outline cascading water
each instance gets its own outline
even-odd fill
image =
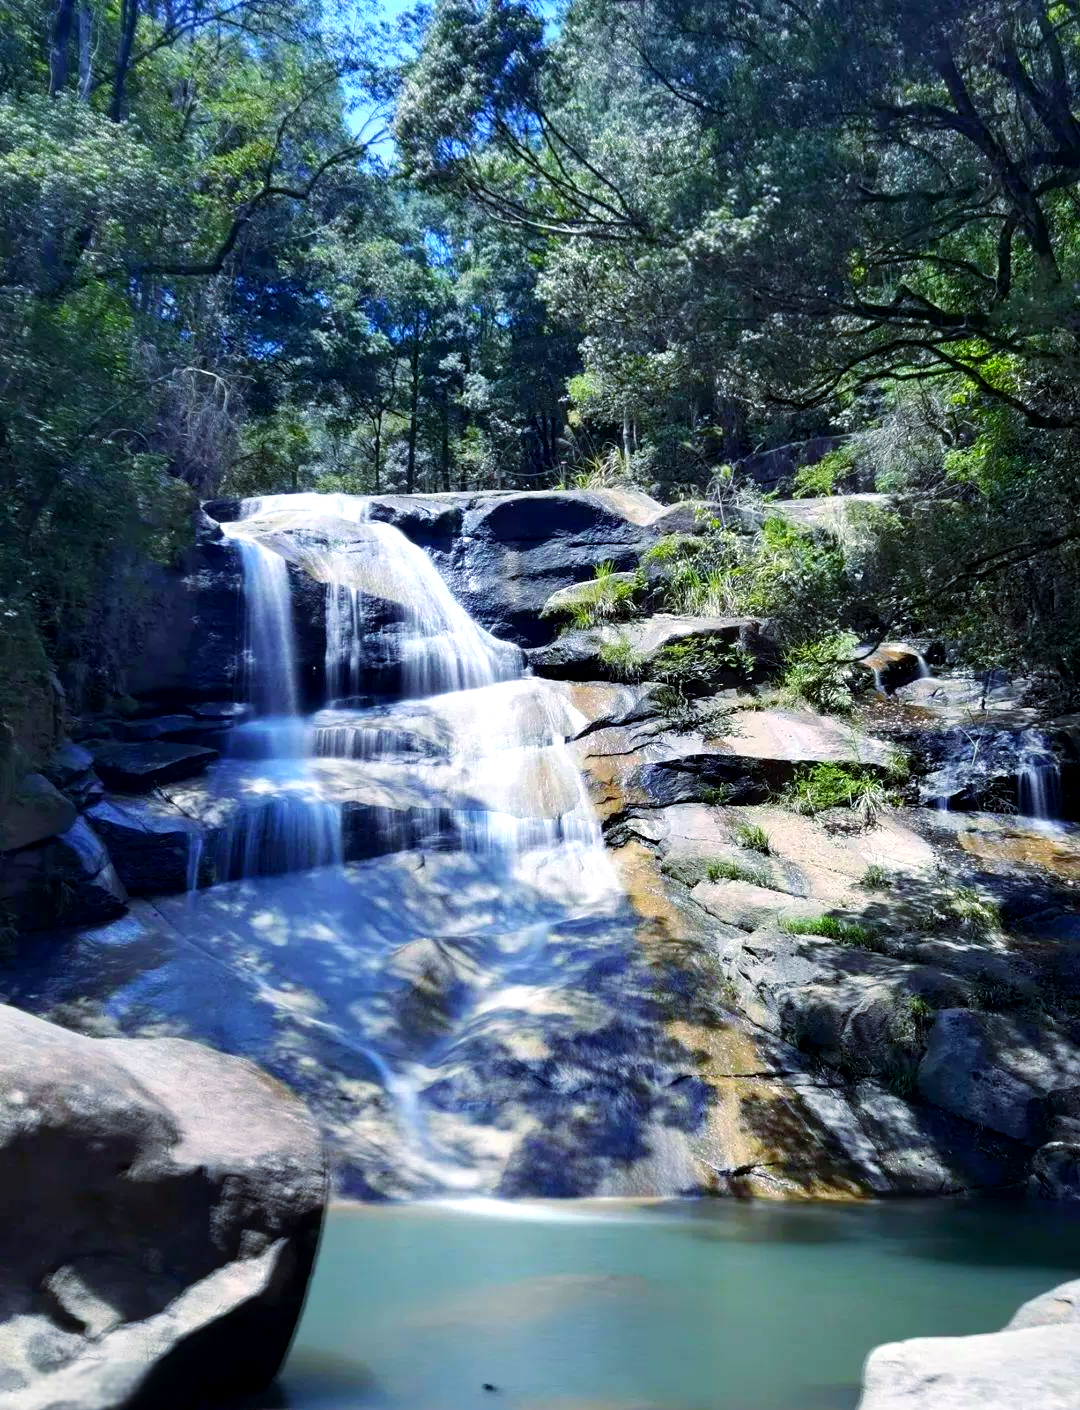
[[[1032,729],[1022,732],[1018,742],[1018,807],[1020,814],[1046,826],[1057,822],[1063,814],[1061,767],[1050,742],[1040,731]]]
[[[465,1082],[505,1043],[529,1052],[527,1031],[551,1023],[560,1034],[573,1014],[598,1003],[591,987],[578,994],[605,944],[622,946],[636,924],[606,853],[584,782],[566,744],[583,726],[560,686],[526,676],[522,651],[485,631],[458,604],[429,556],[391,525],[370,520],[363,500],[306,495],[273,497],[245,505],[243,517],[222,529],[241,554],[246,604],[245,687],[257,716],[234,731],[228,756],[187,792],[206,824],[205,856],[193,850],[189,871],[212,870],[217,880],[304,871],[302,911],[320,914],[310,938],[349,950],[341,997],[379,983],[396,950],[365,951],[370,894],[351,891],[359,877],[346,859],[424,857],[421,876],[455,875],[477,966],[473,997],[444,1034],[387,1012],[382,998],[350,1000],[347,1021],[308,1020],[347,1068],[357,1065],[378,1088],[397,1134],[397,1162],[417,1189],[484,1189],[500,1141],[445,1136],[447,1117],[426,1093]],[[311,593],[297,590],[305,575],[325,587],[325,707],[304,717],[294,613],[311,609]],[[400,869],[402,922],[433,882],[413,882],[415,861]],[[295,893],[286,876],[271,893],[292,906]],[[259,924],[271,926],[272,906]]]

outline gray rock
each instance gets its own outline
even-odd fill
[[[1030,1181],[1031,1192],[1041,1198],[1059,1201],[1080,1201],[1080,1140],[1065,1141],[1055,1140],[1044,1145],[1036,1152],[1032,1162]]]
[[[104,787],[94,770],[92,753],[71,741],[66,741],[50,756],[42,772],[59,789],[72,799],[80,810],[87,807],[104,793]]]
[[[530,667],[539,675],[581,681],[620,679],[625,672],[624,663],[610,659],[611,647],[622,647],[633,669],[646,676],[664,647],[681,642],[695,640],[740,648],[756,660],[771,659],[772,649],[763,634],[762,623],[754,619],[682,617],[657,614],[645,619],[584,630],[566,632],[551,644],[527,652]],[[745,680],[744,672],[733,666],[729,677],[732,684]]]
[[[1028,1410],[1076,1410],[1080,1370],[1080,1281],[1063,1285],[1024,1304],[1001,1332],[955,1338],[922,1338],[879,1347],[869,1356],[864,1373],[864,1392],[858,1410]]]
[[[95,766],[105,783],[111,787],[130,792],[146,792],[165,783],[179,781],[202,773],[219,755],[218,751],[195,745],[156,741],[144,743],[107,743],[94,750]]]
[[[77,811],[75,805],[41,774],[29,773],[17,780],[10,795],[0,802],[0,851],[28,847],[64,832],[75,822]]]
[[[1080,1336],[1074,1326],[1040,1326],[1022,1330],[955,1338],[921,1338],[880,1347],[871,1353],[865,1366],[860,1410],[1021,1410],[1076,1410],[1080,1371]]]
[[[1021,1330],[1029,1327],[1080,1323],[1080,1279],[1066,1283],[1025,1303],[1010,1320],[1005,1330]]]
[[[59,925],[91,925],[117,918],[127,907],[127,894],[100,839],[81,817],[65,833],[36,846],[0,856],[0,903],[20,930],[37,930]]]
[[[206,734],[210,726],[203,720],[196,719],[189,715],[168,715],[127,721],[121,726],[120,733],[123,739],[135,742],[163,740],[175,741],[192,740]]]
[[[0,1196],[5,1212],[5,1240],[0,1255],[0,1356],[12,1389],[0,1392],[1,1410],[145,1410],[180,1407],[263,1389],[278,1370],[298,1316],[313,1260],[325,1201],[326,1171],[319,1135],[300,1103],[251,1064],[181,1040],[96,1039],[80,1036],[10,1008],[0,1007]]]
[[[918,1089],[925,1099],[968,1120],[1036,1147],[1045,1141],[1051,1109],[1049,1097],[1056,1088],[1074,1086],[1080,1076],[1080,1050],[1051,1031],[1032,1022],[994,1014],[956,1008],[940,1011],[936,1018],[918,1074]]]
[[[130,894],[142,895],[185,890],[189,883],[193,851],[198,850],[203,831],[199,824],[168,805],[155,801],[106,799],[91,808],[86,816],[107,846],[118,875]]]

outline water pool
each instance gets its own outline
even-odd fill
[[[847,1207],[746,1205],[729,1202],[510,1204],[479,1201],[459,1204],[336,1205],[331,1212],[305,1314],[275,1398],[263,1404],[302,1410],[738,1410],[849,1410],[857,1404],[862,1361],[880,1341],[919,1335],[972,1333],[1001,1327],[1021,1302],[1080,1272],[1080,1218],[1058,1209],[981,1202]]]

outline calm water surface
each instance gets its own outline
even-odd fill
[[[330,1216],[307,1308],[274,1405],[296,1410],[754,1410],[850,1410],[857,1402],[861,1363],[871,1347],[882,1341],[918,1335],[972,1333],[1001,1327],[1021,1302],[1080,1272],[1080,1220],[1058,1209],[974,1203],[847,1208],[751,1206],[726,1202],[521,1204],[474,1203],[458,1205],[335,1206]]]

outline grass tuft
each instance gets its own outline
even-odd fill
[[[860,922],[850,922],[831,915],[808,918],[783,918],[780,923],[781,930],[792,935],[816,936],[829,939],[858,948],[883,954],[887,950],[884,942],[878,933],[870,927]]]
[[[735,840],[740,847],[766,855],[770,855],[770,840],[763,828],[755,824],[739,823],[734,830]]]

